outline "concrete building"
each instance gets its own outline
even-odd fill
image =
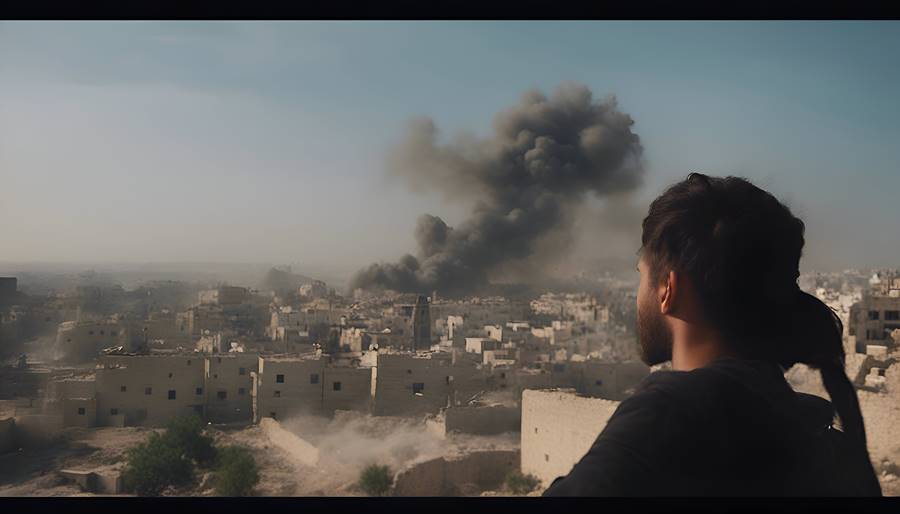
[[[206,415],[208,420],[213,423],[219,423],[252,422],[252,400],[251,396],[253,383],[252,376],[258,372],[259,356],[251,354],[230,353],[221,355],[212,355],[204,359],[205,365],[205,373]]]
[[[375,388],[372,411],[374,415],[414,415],[437,412],[448,405],[451,395],[452,357],[444,353],[422,354],[398,353],[385,353],[379,352],[377,356],[377,366],[374,372]]]
[[[351,410],[369,412],[371,408],[372,396],[372,386],[373,368],[342,366],[327,366],[324,371],[323,411],[327,414],[332,414],[337,410]]]
[[[872,345],[886,346],[890,352],[899,346],[892,335],[893,331],[900,329],[900,295],[890,296],[892,289],[887,289],[888,295],[882,294],[880,290],[873,291],[863,296],[862,300],[850,309],[850,321],[849,334],[856,337],[856,352],[865,354],[867,346]]]
[[[181,354],[177,355],[146,355],[104,356],[99,358],[96,377],[97,424],[103,426],[119,426],[132,425],[161,426],[177,416],[195,414],[204,417],[207,394],[205,386],[205,362],[202,356]]]
[[[525,390],[522,397],[521,432],[521,469],[523,473],[529,473],[538,477],[545,489],[557,477],[568,474],[572,468],[587,452],[618,406],[618,402],[602,399],[581,397],[571,390]]]
[[[304,414],[322,414],[323,410],[325,364],[327,360],[316,355],[287,357],[279,356],[259,358],[258,371],[254,382],[256,405],[254,419],[255,423],[266,416],[278,420],[285,420],[292,416]]]

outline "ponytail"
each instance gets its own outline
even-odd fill
[[[798,288],[792,325],[791,340],[782,346],[781,365],[786,369],[799,362],[819,370],[826,390],[840,419],[842,429],[850,443],[853,464],[861,467],[866,477],[875,477],[868,450],[864,422],[855,388],[845,371],[845,351],[843,345],[843,324],[834,311],[820,300]],[[865,494],[880,495],[880,486],[875,478],[874,484],[866,484]]]

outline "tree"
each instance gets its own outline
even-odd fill
[[[170,445],[179,450],[189,459],[196,461],[202,467],[208,467],[215,462],[216,452],[212,438],[203,434],[204,426],[202,421],[197,415],[192,415],[175,418],[169,422],[164,438]]]
[[[221,496],[247,496],[251,494],[253,489],[259,480],[259,473],[253,455],[246,449],[235,445],[219,449],[218,455],[216,473],[214,480],[214,486],[217,494]]]
[[[392,473],[389,467],[373,464],[366,467],[361,473],[359,483],[359,487],[367,494],[371,496],[383,496],[387,494],[393,483]]]
[[[531,474],[524,474],[518,470],[514,470],[506,476],[506,487],[515,494],[520,495],[524,495],[535,490],[540,484],[540,480],[535,476]]]
[[[156,433],[152,433],[147,442],[139,444],[128,451],[127,456],[128,463],[123,478],[126,489],[132,491],[141,496],[158,496],[168,485],[181,485],[190,481],[193,475],[193,466],[191,461],[177,448],[173,446],[162,436]]]

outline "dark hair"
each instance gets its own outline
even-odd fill
[[[801,290],[798,285],[799,263],[804,243],[805,224],[772,195],[739,177],[718,178],[692,172],[685,180],[670,187],[652,203],[644,220],[641,251],[649,268],[651,280],[660,283],[670,270],[686,274],[696,289],[708,321],[719,330],[733,351],[742,357],[778,362],[785,370],[800,362],[819,370],[845,432],[868,461],[865,430],[856,392],[845,371],[841,321],[831,309],[817,298]]]

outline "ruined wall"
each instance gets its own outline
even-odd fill
[[[508,432],[519,432],[521,424],[520,408],[498,405],[496,406],[466,407],[451,407],[444,412],[445,420],[445,431],[449,433],[453,431],[464,433],[483,435],[490,435]]]
[[[257,355],[253,354],[231,354],[213,355],[206,358],[206,390],[207,402],[206,413],[209,421],[215,423],[252,422],[251,390],[252,386],[251,373],[256,372],[259,360]]]
[[[322,414],[325,373],[325,360],[320,358],[316,359],[298,358],[259,358],[259,366],[257,400],[257,414],[259,418],[268,417],[280,420],[299,414]]]
[[[128,346],[130,341],[125,324],[111,321],[88,321],[82,322],[68,321],[60,324],[57,332],[56,347],[61,356],[61,360],[74,363],[87,362],[96,357],[103,348],[121,345]]]
[[[141,356],[105,356],[100,358],[100,366],[96,372],[97,396],[97,424],[103,427],[120,424],[119,416],[124,416],[126,425],[162,426],[174,417],[192,414],[203,416],[206,397],[204,378],[205,370],[204,358],[191,355],[145,355]]]
[[[449,457],[440,457],[415,464],[400,472],[395,477],[393,496],[453,496],[476,495],[481,491],[500,488],[507,475],[519,467],[519,452],[515,450],[489,450],[468,453],[464,455]]]
[[[578,396],[573,391],[559,390],[550,391],[526,390],[522,396],[521,455],[521,469],[523,473],[531,473],[538,477],[546,488],[555,478],[568,474],[571,469],[586,453],[618,406],[619,402]]]
[[[325,413],[332,413],[336,410],[352,410],[369,411],[372,396],[371,391],[372,368],[326,367],[324,373],[324,403],[323,408]]]

